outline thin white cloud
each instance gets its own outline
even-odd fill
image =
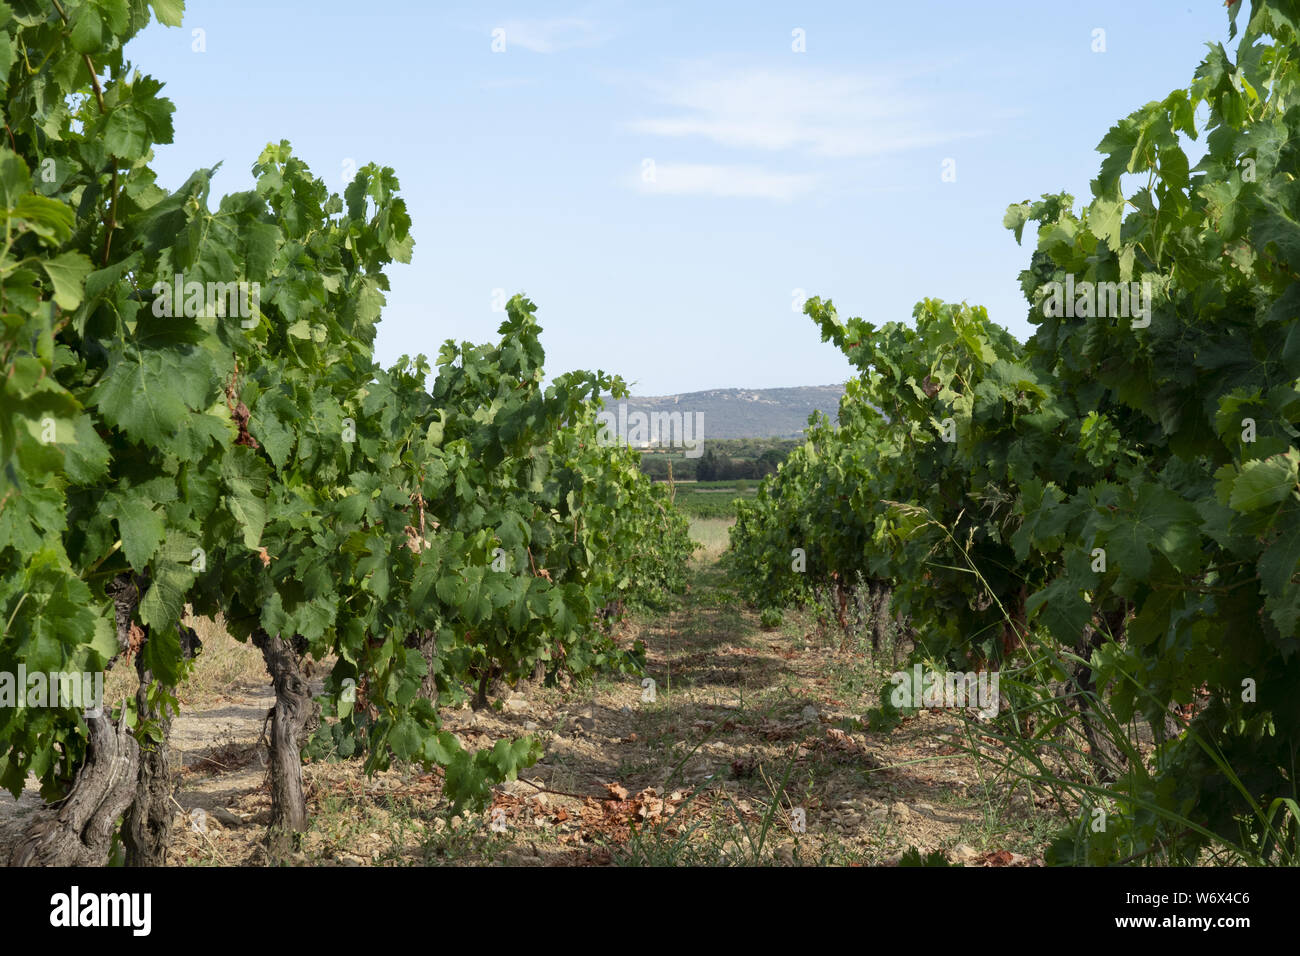
[[[795,150],[827,158],[866,157],[932,146],[980,134],[961,123],[963,93],[923,96],[910,93],[902,78],[892,74],[867,75],[792,68],[719,70],[705,66],[685,69],[677,79],[650,85],[655,96],[668,110],[662,115],[638,119],[629,124],[633,130],[652,135],[677,138],[700,137],[728,147],[774,151]]]
[[[760,198],[781,201],[790,201],[811,192],[816,184],[816,177],[806,174],[773,173],[753,166],[725,165],[655,163],[652,178],[644,168],[636,174],[635,183],[640,192],[653,195],[696,195],[722,197]]]
[[[487,80],[482,84],[482,88],[486,90],[513,89],[536,86],[539,80],[535,77],[507,77]]]
[[[547,54],[568,49],[598,46],[609,38],[608,34],[600,29],[594,21],[580,17],[560,17],[545,19],[512,19],[496,25],[503,31],[506,50],[517,46],[534,52]]]

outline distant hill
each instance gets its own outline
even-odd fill
[[[811,413],[818,409],[835,421],[844,388],[841,384],[787,388],[759,389],[732,388],[708,390],[674,395],[645,397],[633,396],[623,400],[629,416],[638,411],[649,414],[655,412],[703,413],[704,439],[765,438],[792,438],[801,436]],[[620,402],[605,396],[606,411],[617,413]]]

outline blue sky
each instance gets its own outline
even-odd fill
[[[589,367],[619,373],[642,395],[727,387],[783,387],[844,381],[850,367],[792,305],[798,292],[832,298],[842,316],[909,321],[914,303],[925,296],[980,305],[1023,340],[1031,331],[1016,280],[1029,255],[1000,224],[1007,204],[1062,190],[1084,198],[1101,159],[1094,147],[1115,120],[1189,82],[1208,41],[1227,41],[1227,17],[1219,0],[1092,2],[704,3],[367,3],[260,0],[190,0],[181,30],[151,25],[126,51],[138,68],[161,79],[176,107],[176,142],[156,152],[160,181],[173,189],[194,169],[223,161],[214,194],[251,188],[251,165],[266,142],[283,139],[338,191],[349,168],[372,161],[395,168],[413,220],[414,260],[390,269],[392,288],[376,346],[381,363],[405,353],[435,355],[443,339],[490,341],[503,315],[493,310],[494,291],[523,292],[537,303],[549,373]],[[955,181],[943,181],[944,160],[954,160]],[[1104,30],[1105,52],[1092,52],[1097,29]]]

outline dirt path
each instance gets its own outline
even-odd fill
[[[789,615],[783,627],[766,631],[731,595],[712,560],[697,565],[689,592],[662,613],[639,615],[621,625],[620,640],[646,642],[649,686],[630,678],[596,680],[567,689],[521,686],[486,711],[459,710],[445,715],[446,724],[468,747],[489,746],[497,737],[537,734],[546,756],[518,780],[501,786],[488,813],[446,822],[439,777],[406,767],[366,779],[358,761],[309,763],[305,768],[311,823],[297,862],[323,865],[442,864],[602,865],[613,862],[651,864],[888,864],[911,846],[969,864],[1036,863],[1054,816],[957,748],[977,739],[979,725],[960,712],[922,712],[888,734],[867,732],[862,721],[881,684],[867,653],[838,630],[819,626],[810,614]],[[184,713],[174,725],[172,742],[179,755],[179,811],[171,862],[181,865],[262,863],[260,843],[269,809],[261,731],[272,698],[262,684],[247,682]],[[0,851],[39,799],[29,793],[0,818]]]

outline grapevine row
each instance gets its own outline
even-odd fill
[[[1300,50],[1294,2],[1254,0],[1235,58],[1215,43],[1187,86],[1117,122],[1097,147],[1104,157],[1081,212],[1064,193],[1010,206],[1004,223],[1020,241],[1029,229],[1035,248],[1021,279],[1035,333],[1022,345],[978,308],[923,301],[912,325],[839,319],[830,301],[810,300],[805,311],[859,371],[842,404],[838,427],[814,422],[804,444],[740,511],[728,559],[752,601],[772,608],[807,598],[817,583],[863,575],[892,589],[892,611],[915,630],[917,661],[938,669],[1001,668],[1011,709],[1003,719],[1010,738],[1057,746],[1036,734],[1068,705],[1086,766],[1073,779],[1080,819],[1053,848],[1058,862],[1194,861],[1205,851],[1273,862],[1296,859],[1299,809],[1294,773],[1300,710],[1294,690],[1300,678],[1300,231]],[[1136,719],[1152,728],[1156,750],[1141,753],[1128,731]],[[1193,168],[1183,146],[1203,137],[1207,153]],[[1235,38],[1242,3],[1228,5]],[[790,559],[797,548],[806,552],[806,570]]]
[[[395,757],[445,769],[444,790],[455,808],[482,805],[491,788],[540,756],[531,737],[470,753],[440,724],[439,710],[535,672],[639,667],[638,648],[622,649],[598,624],[602,608],[680,587],[689,544],[685,520],[638,470],[634,453],[599,442],[600,395],[626,393],[619,378],[572,372],[546,383],[535,306],[519,295],[509,302],[496,344],[445,343],[433,368],[422,356],[383,370],[373,358],[389,265],[412,258],[411,224],[392,169],[363,166],[340,197],[282,143],[269,145],[254,164],[255,188],[210,202],[211,170],[198,170],[174,193],[160,187],[150,166],[153,147],[172,141],[172,104],[161,96],[162,84],[127,64],[122,46],[151,20],[178,27],[184,6],[177,0],[26,0],[0,6],[0,65],[5,131],[0,153],[0,628],[0,671],[88,672],[134,661],[140,691],[97,716],[73,707],[0,707],[0,782],[16,796],[33,775],[52,801],[13,856],[18,863],[104,863],[119,832],[130,864],[164,863],[172,825],[167,736],[179,686],[201,650],[185,616],[223,616],[232,634],[261,648],[277,694],[271,734],[273,849],[283,849],[306,824],[299,751],[345,756],[363,752],[372,772]],[[336,659],[320,716],[299,665],[307,657]]]

